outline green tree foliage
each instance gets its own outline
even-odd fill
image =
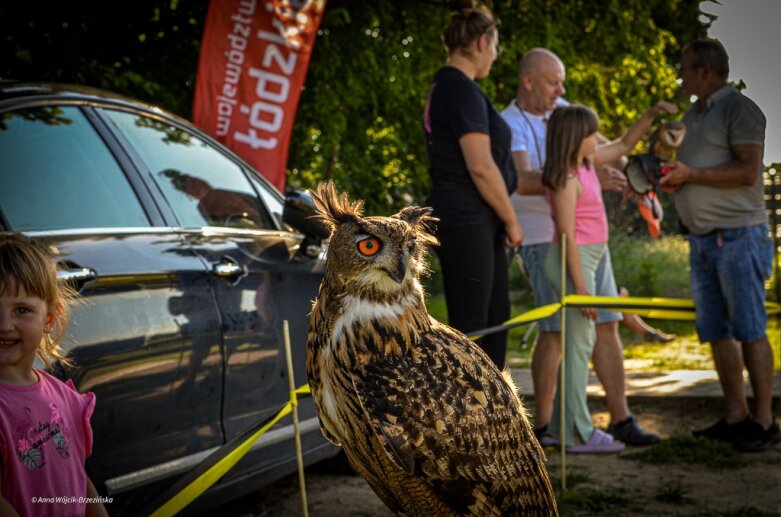
[[[404,0],[397,2],[331,2],[322,23],[297,115],[291,147],[289,182],[299,186],[309,186],[321,179],[333,179],[343,188],[364,198],[369,212],[383,212],[425,199],[428,184],[426,151],[423,143],[422,116],[427,90],[434,72],[442,64],[445,55],[439,35],[447,20],[448,11],[440,5],[415,1]]]
[[[365,198],[368,212],[388,213],[410,203],[423,203],[428,192],[427,158],[422,133],[422,114],[431,79],[447,58],[440,36],[450,17],[446,2],[434,0],[329,0],[316,42],[305,87],[301,97],[290,146],[288,184],[308,188],[321,179],[331,179],[355,196]],[[500,43],[502,50],[490,76],[480,84],[500,109],[516,96],[518,58],[531,47],[544,46],[559,54],[567,66],[567,98],[591,106],[601,115],[603,133],[614,138],[657,99],[673,99],[677,94],[674,65],[681,43],[704,34],[707,20],[699,13],[699,0],[493,0],[494,13],[501,19]],[[0,4],[0,78],[69,82],[103,88],[154,103],[184,116],[190,117],[199,46],[208,3],[140,0],[130,3],[92,2],[56,3],[44,8],[34,2],[9,2]]]
[[[449,19],[446,3],[417,0],[398,0],[394,2],[364,2],[331,0],[320,31],[296,121],[291,149],[289,182],[305,188],[322,179],[334,179],[341,187],[365,199],[369,211],[386,213],[412,202],[423,203],[428,192],[427,156],[422,135],[422,115],[431,79],[447,58],[440,36]],[[500,109],[514,98],[518,83],[518,61],[525,51],[542,45],[558,53],[567,67],[567,98],[593,107],[601,116],[603,133],[615,138],[648,107],[660,99],[677,100],[675,63],[682,43],[705,34],[706,24],[700,19],[699,0],[612,0],[600,1],[504,0],[493,2],[494,13],[501,19],[500,42],[502,51],[489,77],[480,84]]]
[[[140,0],[125,3],[95,1],[42,3],[38,2],[0,2],[0,78],[27,81],[46,81],[72,83],[105,89],[162,106],[182,116],[190,117],[198,55],[208,2],[192,2]]]

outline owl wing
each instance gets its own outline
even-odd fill
[[[555,501],[544,464],[544,454],[533,434],[519,399],[486,354],[463,335],[441,324],[435,324],[434,328],[423,336],[411,354],[390,355],[367,364],[361,376],[353,376],[353,384],[371,428],[391,460],[405,472],[425,479],[455,507],[467,514],[477,498],[502,494],[502,501],[496,501],[503,512],[539,498],[542,514],[555,507]]]
[[[318,402],[317,398],[313,398],[319,425],[322,433],[326,439],[335,445],[341,447],[342,445],[341,441],[332,434],[326,425],[321,416],[323,412]]]

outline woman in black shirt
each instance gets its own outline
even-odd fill
[[[437,72],[428,96],[424,117],[424,132],[429,156],[432,191],[427,201],[440,221],[437,235],[441,244],[437,252],[441,263],[450,325],[466,333],[502,323],[509,317],[510,310],[505,246],[518,247],[523,239],[523,232],[508,196],[515,188],[516,179],[510,151],[511,130],[474,80],[487,77],[497,54],[499,24],[487,8],[469,0],[452,2],[451,21],[443,35],[449,55],[446,65]],[[483,337],[478,343],[501,369],[505,366],[506,331]]]

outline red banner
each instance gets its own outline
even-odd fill
[[[206,21],[199,59],[193,114],[193,121],[248,162],[283,192],[290,133],[316,35],[326,0],[212,0]]]

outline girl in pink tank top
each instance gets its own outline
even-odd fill
[[[600,260],[606,249],[608,237],[607,220],[595,167],[600,164],[614,162],[633,148],[657,113],[663,110],[673,111],[675,107],[666,103],[659,103],[647,112],[619,141],[597,148],[598,121],[596,115],[586,107],[577,105],[557,108],[549,121],[546,140],[547,158],[543,168],[542,183],[548,188],[557,235],[566,243],[566,262],[569,281],[563,286],[560,271],[563,245],[557,242],[552,245],[545,262],[545,276],[557,291],[589,296],[595,287],[595,273]],[[571,453],[601,453],[618,452],[625,447],[609,434],[594,428],[587,402],[588,362],[592,355],[595,339],[594,321],[597,317],[597,308],[585,307],[577,311],[573,309],[567,311],[566,326],[566,338],[563,349],[566,360],[561,378],[567,378],[564,395],[558,389],[554,400],[554,411],[549,426],[550,433],[559,438]]]
[[[675,113],[678,109],[663,100],[651,108],[617,141],[597,147],[599,122],[595,112],[582,105],[561,106],[555,109],[548,124],[546,143],[546,161],[543,168],[542,181],[547,189],[556,228],[555,242],[560,242],[561,236],[565,236],[568,272],[577,294],[590,294],[585,287],[579,254],[578,246],[608,243],[607,217],[595,168],[601,165],[615,162],[631,151],[654,120],[655,116],[663,112]],[[597,308],[582,308],[585,317],[596,320]]]

